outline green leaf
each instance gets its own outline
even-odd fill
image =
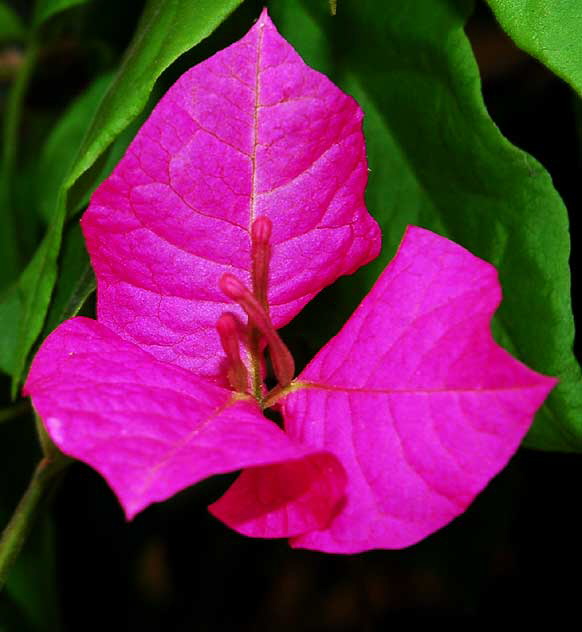
[[[26,49],[7,93],[2,114],[2,133],[0,147],[0,210],[0,253],[2,253],[2,264],[0,268],[0,288],[4,289],[8,284],[14,280],[18,272],[22,269],[18,244],[20,237],[14,208],[13,185],[19,142],[18,133],[20,126],[23,100],[37,57],[37,49],[36,42],[31,37]]]
[[[55,213],[45,238],[21,277],[19,285],[23,294],[23,308],[13,380],[13,393],[17,392],[27,365],[28,355],[43,327],[57,275],[57,265],[63,227],[67,212],[67,195],[80,177],[92,167],[113,141],[141,112],[157,79],[166,68],[182,54],[206,38],[243,0],[153,0],[148,3],[119,71],[102,101],[66,180],[61,188]]]
[[[112,75],[108,74],[97,78],[87,90],[68,107],[52,130],[44,145],[39,161],[37,179],[37,205],[42,215],[47,222],[56,211],[59,194],[64,182],[71,170],[87,129],[95,114],[98,106],[112,80]]]
[[[205,38],[243,1],[241,0],[155,0],[148,3],[133,40],[122,63],[120,71],[102,103],[90,129],[69,180],[71,184],[87,171],[116,137],[142,111],[156,80],[166,68],[181,55]]]
[[[18,291],[18,287],[16,284],[5,290],[0,297],[0,371],[12,376],[15,366],[16,354],[18,339],[15,334],[18,330],[22,309],[22,305]]]
[[[37,0],[34,21],[35,26],[39,26],[55,15],[60,12],[78,5],[84,4],[89,0]]]
[[[540,61],[557,75],[570,84],[582,96],[582,6],[579,0],[505,0],[487,0],[501,26],[519,47]]]
[[[365,112],[365,128],[371,173],[367,196],[369,209],[382,225],[385,244],[380,258],[353,277],[344,280],[330,296],[330,311],[345,318],[393,255],[407,223],[418,224],[451,238],[498,267],[505,297],[494,321],[497,340],[522,361],[538,371],[560,377],[560,383],[538,415],[525,443],[541,449],[582,450],[582,375],[572,352],[574,332],[570,296],[568,220],[565,208],[546,171],[532,157],[510,144],[500,133],[484,107],[477,66],[463,28],[473,4],[468,0],[418,0],[390,4],[390,10],[380,11],[376,2],[343,3],[336,17],[330,17],[325,7],[306,0],[277,0],[270,9],[277,26],[307,60],[330,76],[359,101]]]
[[[0,2],[0,42],[23,39],[25,36],[25,29],[19,17],[11,8],[7,6],[5,2]]]
[[[58,276],[43,334],[48,335],[61,321],[76,315],[95,288],[95,280],[85,248],[79,225],[74,223],[65,238],[59,260],[60,275]],[[40,162],[48,163],[41,168],[42,173],[38,205],[43,205],[47,216],[56,210],[57,201],[52,196],[58,193],[62,183],[53,180],[65,177],[62,165],[52,163],[66,160],[76,148],[68,145],[76,143],[78,148],[80,140],[75,137],[78,130],[77,115],[86,114],[85,106],[90,104],[106,78],[102,77],[90,87],[87,94],[79,98],[65,115],[49,139]],[[14,375],[19,338],[16,334],[25,309],[26,287],[25,276],[0,294],[0,371]],[[106,177],[120,159],[142,121],[141,115],[115,140],[98,175],[98,181]],[[84,189],[74,205],[69,204],[70,211],[76,212],[86,204],[94,186]],[[68,144],[62,147],[61,142]],[[54,205],[51,210],[51,200]]]
[[[83,237],[79,223],[75,222],[65,233],[63,241],[63,246],[60,259],[60,273],[55,288],[47,318],[44,333],[45,337],[62,322],[77,315],[87,299],[94,291],[96,287],[96,281],[84,243]]]
[[[8,180],[0,175],[0,209],[2,209],[0,216],[0,251],[1,255],[0,276],[0,290],[4,290],[7,286],[18,274],[18,265],[19,255],[16,240],[16,232],[12,215],[11,203],[11,199]]]

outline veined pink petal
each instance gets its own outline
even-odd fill
[[[287,323],[317,292],[343,274],[350,273],[379,253],[379,228],[365,209],[363,195],[368,173],[359,106],[321,74],[307,67],[264,13],[244,38],[185,73],[161,100],[110,177],[98,188],[81,222],[98,281],[98,319],[125,339],[132,341],[162,360],[216,379],[223,355],[214,325],[224,309],[242,311],[227,300],[217,285],[223,273],[233,273],[250,287],[251,266],[250,229],[253,219],[268,215],[273,225],[269,296],[271,318],[277,328]]]
[[[444,525],[461,513],[513,454],[530,425],[536,411],[557,381],[526,368],[495,343],[490,332],[490,320],[502,297],[494,268],[455,244],[424,229],[409,227],[397,255],[340,333],[327,344],[296,380],[307,387],[289,394],[283,401],[283,411],[289,436],[315,449],[326,449],[338,456],[348,475],[345,506],[328,528],[295,537],[293,546],[324,551],[350,553],[376,548],[398,548],[411,545]]]
[[[254,400],[238,395],[180,368],[160,362],[134,344],[123,340],[105,326],[91,319],[77,318],[66,322],[48,337],[35,358],[25,387],[55,444],[65,453],[86,463],[102,474],[118,497],[129,519],[153,502],[164,500],[184,488],[212,475],[254,466],[294,463],[306,458],[334,460],[333,456],[303,447],[289,439],[277,425],[265,418]],[[331,517],[315,507],[311,513],[304,507],[305,524],[310,528],[325,526]],[[292,493],[285,501],[295,502]],[[335,468],[343,473],[339,464]]]

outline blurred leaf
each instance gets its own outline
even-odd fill
[[[175,59],[206,37],[240,4],[242,0],[154,0],[148,3],[119,71],[99,107],[72,168],[60,192],[57,208],[48,231],[37,252],[19,280],[24,296],[24,307],[21,322],[13,384],[13,394],[17,391],[26,368],[28,355],[43,326],[57,274],[57,259],[60,251],[62,230],[67,211],[67,193],[80,177],[91,167],[118,135],[142,110],[158,77]]]
[[[18,606],[10,597],[6,592],[0,593],[0,632],[36,632],[34,628],[26,618],[26,614],[22,612]]]
[[[22,306],[18,292],[18,286],[15,284],[4,291],[0,297],[0,371],[12,376],[15,364],[16,350],[18,339],[15,334],[18,330],[22,310]]]
[[[520,48],[540,61],[557,75],[571,85],[582,96],[582,7],[579,0],[503,0],[487,0],[501,26]]]
[[[5,2],[0,2],[0,42],[23,39],[25,35],[25,29],[20,18],[11,8],[7,6]]]
[[[97,78],[85,92],[70,105],[53,128],[43,148],[39,162],[37,180],[37,203],[41,213],[47,222],[56,211],[60,189],[69,173],[79,150],[83,138],[108,87],[111,82],[112,76],[108,74]]]
[[[344,319],[370,286],[394,253],[407,223],[417,224],[449,237],[498,267],[505,297],[495,320],[495,337],[519,359],[539,372],[560,377],[560,383],[539,413],[525,444],[542,449],[582,450],[582,402],[581,373],[572,351],[574,332],[570,295],[568,224],[566,210],[547,173],[538,162],[506,141],[490,118],[482,100],[478,70],[463,28],[473,4],[468,0],[412,0],[404,4],[391,4],[390,11],[377,11],[377,3],[369,0],[353,5],[346,3],[333,19],[322,5],[305,0],[278,0],[271,5],[274,22],[312,66],[318,67],[358,100],[366,113],[365,128],[371,173],[367,195],[369,210],[382,224],[384,239],[383,255],[357,275],[339,282],[338,289],[327,295],[335,324]]]
[[[2,258],[2,264],[0,268],[0,288],[3,289],[16,278],[17,274],[22,268],[18,246],[19,234],[13,201],[13,194],[12,189],[19,144],[19,131],[21,124],[22,104],[37,56],[37,45],[31,38],[24,52],[20,57],[4,100],[2,111],[0,153],[0,215],[0,251]]]
[[[37,0],[34,20],[35,26],[39,26],[53,16],[62,11],[77,5],[85,4],[89,0]]]
[[[29,629],[26,625],[37,632],[57,632],[59,624],[55,578],[55,565],[53,545],[53,526],[49,516],[43,516],[38,522],[11,572],[5,591],[11,602],[19,609],[19,627],[5,628],[13,632]]]

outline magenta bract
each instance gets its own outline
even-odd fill
[[[110,177],[97,189],[81,222],[98,281],[98,320],[127,340],[134,342],[160,359],[213,378],[220,377],[222,351],[214,325],[225,309],[244,315],[218,288],[223,273],[236,274],[246,285],[250,283],[251,250],[250,229],[255,217],[268,216],[273,227],[269,288],[270,315],[276,328],[285,325],[316,293],[342,275],[353,272],[380,252],[380,230],[363,205],[367,171],[361,112],[359,106],[321,74],[309,69],[264,14],[242,40],[185,73],[161,100]]]
[[[210,510],[235,530],[256,537],[292,537],[292,546],[346,553],[411,545],[447,523],[462,511],[514,453],[555,380],[528,370],[494,342],[489,324],[502,296],[494,268],[457,245],[421,228],[409,227],[397,255],[348,322],[295,380],[293,358],[277,332],[318,292],[341,275],[353,272],[380,251],[379,227],[365,209],[363,197],[367,173],[360,107],[326,78],[306,66],[263,13],[245,38],[184,74],[159,103],[110,177],[98,188],[81,222],[98,282],[98,321],[80,318],[66,322],[48,337],[36,356],[25,387],[55,444],[64,452],[89,464],[105,476],[129,517],[210,475],[243,469],[243,473]],[[267,346],[277,385],[269,392],[265,386]],[[284,430],[262,413],[271,406],[283,414]]]

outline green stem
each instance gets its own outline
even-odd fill
[[[30,531],[42,502],[47,496],[59,479],[59,475],[70,461],[66,456],[61,455],[51,460],[43,458],[37,466],[27,490],[22,497],[13,515],[5,529],[0,540],[0,592],[4,586],[10,571],[20,552],[26,538]]]
[[[9,270],[10,277],[14,276],[17,271],[18,258],[19,256],[17,223],[14,215],[12,195],[12,184],[17,156],[18,140],[22,116],[22,107],[24,99],[37,58],[38,50],[36,39],[34,34],[30,37],[22,64],[13,82],[6,101],[3,124],[2,159],[0,173],[0,189],[2,193],[2,204],[4,216],[3,223],[3,236],[2,243],[5,264],[14,269]]]

